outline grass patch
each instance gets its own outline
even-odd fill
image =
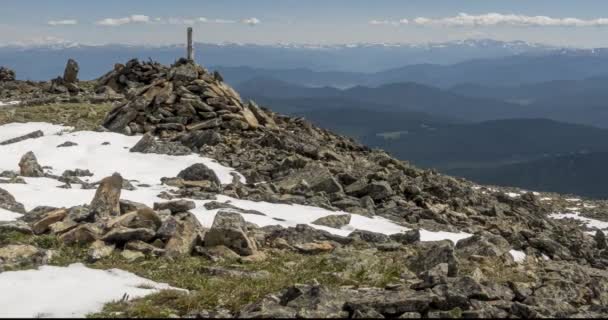
[[[66,103],[62,104],[55,104],[36,106],[21,106],[0,108],[0,125],[15,122],[47,122],[57,124],[72,126],[79,130],[92,130],[96,128],[100,125],[107,114],[112,109],[112,105],[108,103],[102,104],[78,103]]]
[[[264,296],[276,292],[298,283],[310,283],[316,281],[330,288],[344,285],[381,287],[399,280],[401,274],[405,269],[404,252],[368,252],[356,250],[347,250],[337,253],[317,255],[303,255],[291,252],[271,250],[266,252],[268,257],[265,261],[255,262],[243,262],[236,260],[228,260],[216,263],[201,257],[184,257],[173,259],[149,257],[139,262],[129,262],[122,257],[118,251],[109,257],[86,265],[92,268],[105,269],[117,268],[128,271],[153,281],[167,283],[174,287],[188,289],[189,293],[168,290],[159,292],[133,301],[116,301],[106,304],[103,311],[89,316],[110,318],[121,317],[165,317],[173,315],[183,316],[203,310],[214,310],[221,308],[234,312],[240,310],[244,305],[261,300]],[[56,251],[49,265],[64,266],[74,263],[87,261],[87,246],[69,246],[61,244],[54,236],[48,235],[39,236],[11,233],[0,234],[0,244],[29,244]],[[220,267],[240,270],[246,272],[268,272],[268,277],[239,277],[210,275],[206,271],[206,267]]]
[[[242,263],[231,261],[215,264],[205,259],[196,257],[188,257],[172,260],[161,258],[152,258],[136,264],[126,262],[117,255],[96,263],[91,267],[108,268],[118,268],[132,272],[155,281],[168,283],[173,286],[190,290],[190,293],[175,291],[163,291],[130,302],[118,301],[107,304],[102,312],[90,315],[92,317],[165,317],[171,315],[185,316],[193,312],[222,308],[235,312],[247,304],[258,301],[265,296],[298,283],[310,283],[314,280],[328,287],[335,287],[343,285],[366,286],[382,286],[391,281],[395,281],[403,267],[402,261],[396,257],[397,253],[379,253],[376,259],[383,262],[363,268],[358,267],[352,271],[349,261],[338,262],[331,254],[309,256],[288,252],[274,251],[266,261],[251,263]],[[204,272],[204,268],[210,266],[228,267],[246,271],[268,271],[270,276],[262,278],[210,276]]]

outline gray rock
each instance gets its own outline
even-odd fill
[[[344,214],[340,215],[331,215],[324,217],[318,219],[312,222],[312,224],[320,225],[339,229],[349,224],[351,219],[351,215],[349,214]]]
[[[0,271],[21,268],[33,268],[47,263],[51,256],[50,252],[31,245],[7,245],[0,248]]]
[[[79,68],[78,64],[75,60],[71,59],[69,59],[66,65],[64,72],[63,81],[66,83],[74,83],[78,82],[78,78]]]
[[[44,172],[42,168],[39,164],[36,157],[33,152],[29,151],[21,159],[19,163],[20,170],[20,174],[25,177],[44,177]]]
[[[165,202],[159,203],[154,203],[154,210],[160,211],[161,210],[169,210],[173,214],[183,212],[187,212],[196,208],[196,204],[192,201],[184,200],[176,200],[174,201]]]
[[[3,141],[0,142],[0,145],[7,145],[17,143],[26,140],[31,139],[35,139],[43,136],[44,135],[42,131],[38,130],[28,134],[18,137]]]
[[[449,268],[449,276],[455,276],[458,272],[458,262],[455,255],[454,246],[451,241],[447,240],[442,241],[428,242],[421,242],[416,244],[417,254],[414,256],[409,258],[408,261],[411,269],[417,272],[421,272],[432,269],[434,267],[442,263],[448,264]]]
[[[25,208],[21,203],[17,202],[15,198],[7,191],[1,188],[0,189],[0,208],[10,211],[18,213],[25,214],[26,213]]]
[[[151,133],[146,133],[135,146],[130,149],[130,152],[149,153],[157,154],[176,155],[186,155],[191,154],[192,151],[187,147],[177,143],[173,142],[164,142],[158,141]]]
[[[102,180],[90,205],[91,212],[97,217],[117,216],[121,214],[119,201],[123,183],[123,178],[117,173],[113,174],[113,175]]]
[[[150,229],[144,228],[128,228],[120,226],[111,230],[100,239],[108,243],[123,244],[132,241],[140,240],[145,242],[149,241],[153,239],[155,235],[155,231]]]
[[[473,235],[473,236],[459,241],[456,246],[456,253],[459,257],[466,258],[470,257],[472,255],[488,257],[499,257],[507,253],[511,250],[511,244],[501,236],[483,232]]]
[[[201,163],[197,163],[181,171],[178,175],[178,177],[188,181],[210,181],[216,185],[220,187],[221,183],[214,171],[210,169],[205,165]]]
[[[204,245],[207,247],[212,247],[222,245],[227,247],[233,250],[240,255],[247,256],[255,254],[257,251],[257,246],[255,242],[247,236],[247,224],[240,214],[231,212],[219,211],[216,215],[211,229],[206,234],[204,240]]]

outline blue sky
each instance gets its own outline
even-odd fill
[[[489,38],[501,40],[521,40],[560,45],[591,47],[608,46],[608,1],[604,0],[299,0],[183,0],[179,1],[135,0],[122,1],[116,0],[93,1],[75,0],[3,0],[0,15],[0,44],[19,43],[36,43],[65,41],[96,44],[111,43],[154,44],[168,44],[182,42],[184,26],[191,25],[195,27],[195,40],[201,42],[226,42],[269,43],[285,42],[322,44],[368,42],[390,42],[407,43],[438,42],[471,38]]]

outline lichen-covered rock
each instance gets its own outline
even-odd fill
[[[50,252],[31,245],[8,245],[0,248],[0,271],[21,268],[33,268],[47,263],[51,256]]]
[[[349,214],[342,214],[340,215],[331,215],[323,217],[320,218],[312,222],[312,224],[320,225],[338,229],[343,227],[349,224],[351,219],[351,215]]]
[[[7,191],[1,188],[0,189],[0,208],[10,211],[23,214],[26,213],[24,206],[21,203],[17,202],[15,198]]]
[[[111,176],[103,179],[100,184],[90,205],[90,210],[97,218],[116,216],[120,215],[120,205],[119,201],[123,183],[123,179],[120,174],[116,173]]]
[[[29,151],[21,159],[19,163],[20,170],[20,174],[25,177],[44,177],[44,172],[42,168],[38,162],[36,157],[33,152]]]
[[[219,211],[216,215],[212,226],[206,234],[204,240],[204,245],[207,247],[211,247],[223,245],[233,250],[239,254],[245,256],[254,255],[257,251],[257,246],[255,242],[247,236],[247,232],[248,228],[246,222],[240,214],[231,212]]]
[[[215,172],[202,163],[197,163],[183,170],[179,173],[177,177],[183,179],[187,181],[209,181],[218,186],[222,184],[221,183]]]

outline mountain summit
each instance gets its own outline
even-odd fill
[[[280,115],[251,101],[246,102],[217,74],[183,58],[170,66],[134,60],[119,66],[92,83],[78,83],[83,92],[66,92],[58,95],[84,95],[89,91],[125,97],[108,112],[97,131],[66,132],[67,127],[35,123],[0,125],[1,168],[0,213],[19,220],[0,224],[0,235],[10,229],[11,237],[0,238],[0,266],[9,270],[61,261],[87,262],[99,268],[120,267],[190,291],[163,291],[157,295],[106,306],[101,315],[117,310],[130,314],[218,317],[548,317],[603,316],[608,305],[605,289],[608,285],[607,243],[597,213],[606,205],[560,196],[481,186],[429,170],[423,170],[347,138],[314,126],[305,119]],[[62,260],[48,258],[55,249]],[[565,213],[576,204],[576,214]]]

